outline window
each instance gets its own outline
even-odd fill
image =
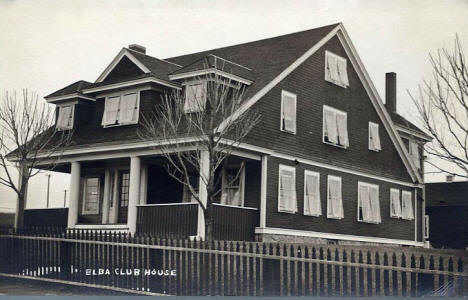
[[[199,83],[195,84],[190,84],[185,87],[185,95],[184,112],[187,113],[199,112],[205,109],[206,103],[206,83]]]
[[[119,125],[123,125],[134,124],[138,123],[139,107],[139,92],[125,92],[120,94],[106,97],[105,102],[104,115],[103,113],[102,125],[105,127]]]
[[[83,201],[82,214],[84,215],[99,214],[100,184],[100,179],[97,177],[88,177],[84,179]]]
[[[413,220],[414,218],[413,208],[412,201],[412,196],[411,192],[407,191],[402,191],[402,218],[408,220]]]
[[[425,239],[429,239],[429,215],[425,215],[424,218],[424,237]]]
[[[279,181],[278,204],[278,211],[283,212],[295,213],[297,210],[296,192],[295,181],[295,168],[283,165],[279,165]]]
[[[349,146],[348,132],[347,127],[347,114],[344,112],[324,105],[323,114],[323,142],[326,143],[346,148]]]
[[[341,219],[345,216],[343,214],[342,193],[342,184],[341,177],[329,176],[328,177],[327,203],[327,218]]]
[[[130,177],[130,173],[127,171],[125,171],[120,173],[120,197],[119,206],[122,207],[128,207],[129,201],[129,195]]]
[[[289,132],[292,133],[296,133],[296,101],[297,97],[296,95],[283,90],[282,92],[281,105],[281,131]]]
[[[401,218],[401,207],[400,194],[400,190],[398,189],[390,189],[390,217],[395,218]]]
[[[411,158],[418,169],[421,167],[419,153],[419,148],[417,143],[412,141],[409,141],[409,153]]]
[[[366,183],[360,182],[358,184],[358,221],[362,222],[373,223],[381,223],[380,207],[379,198],[379,186]]]
[[[319,216],[321,215],[321,209],[320,188],[320,177],[319,173],[313,172],[306,170],[304,178],[304,215]]]
[[[245,169],[244,163],[243,163],[238,167],[227,167],[223,169],[222,178],[222,190],[221,199],[220,203],[223,204],[237,206],[243,206],[244,198]]]
[[[369,122],[369,150],[378,151],[379,151],[381,150],[381,146],[379,134],[379,125],[375,123],[371,122]]]
[[[326,50],[325,55],[325,80],[333,83],[342,87],[346,88],[349,84],[347,72],[347,63],[346,59],[330,52]]]
[[[60,106],[59,109],[59,113],[57,121],[56,128],[59,130],[68,130],[73,128],[74,112],[74,105],[68,105],[66,106]]]

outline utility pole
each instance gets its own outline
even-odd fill
[[[52,174],[48,173],[44,175],[47,176],[48,181],[47,182],[47,197],[46,208],[49,208],[49,204],[50,188],[50,179],[51,175]]]
[[[66,199],[67,191],[65,188],[64,193],[64,202],[63,203],[65,209],[66,206]]]

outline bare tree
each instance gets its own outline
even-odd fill
[[[430,54],[430,61],[432,68],[432,77],[430,81],[425,80],[416,96],[409,93],[418,110],[423,125],[433,138],[433,141],[427,144],[425,149],[428,155],[438,159],[434,161],[426,161],[440,172],[468,178],[468,67],[465,54],[460,41],[457,35],[452,50],[444,49],[439,49],[436,54]]]
[[[23,228],[24,220],[24,212],[26,201],[27,186],[31,177],[42,171],[36,167],[44,168],[45,161],[52,170],[55,161],[65,146],[70,142],[71,131],[57,131],[53,125],[55,120],[54,110],[45,103],[40,103],[36,94],[23,90],[21,98],[17,97],[16,92],[11,93],[5,92],[0,107],[0,170],[0,183],[12,189],[17,195],[18,199],[15,220],[15,228]],[[12,170],[16,168],[18,172],[18,181]]]
[[[239,110],[243,102],[246,89],[244,85],[216,74],[198,78],[201,86],[187,86],[187,91],[173,91],[163,96],[161,103],[157,104],[153,113],[149,116],[143,118],[143,130],[139,133],[142,140],[161,141],[158,145],[167,161],[166,167],[168,174],[184,185],[190,193],[191,197],[199,203],[203,211],[205,223],[205,238],[208,240],[212,239],[212,227],[213,221],[210,208],[216,197],[221,191],[219,187],[220,176],[215,176],[216,172],[226,165],[233,152],[255,125],[259,122],[260,115],[251,109],[239,114]],[[197,174],[206,186],[207,203],[203,203],[196,183],[190,180],[190,174]],[[199,162],[203,159],[209,163],[205,167]],[[236,118],[231,117],[236,113]]]

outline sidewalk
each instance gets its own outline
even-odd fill
[[[6,278],[0,276],[0,296],[5,295],[17,295],[32,296],[60,296],[87,295],[98,295],[102,296],[113,295],[132,295],[126,293],[86,287],[80,287],[69,285],[45,282],[34,280],[22,279]]]

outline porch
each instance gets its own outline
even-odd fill
[[[67,228],[120,231],[169,238],[204,237],[205,224],[201,207],[191,195],[186,186],[168,174],[165,168],[167,161],[161,154],[121,158],[75,161],[58,165],[55,170],[71,173],[69,209],[60,213],[67,214],[65,221],[61,218],[61,227],[65,223]],[[255,240],[255,228],[259,226],[260,218],[259,214],[261,186],[261,160],[250,157],[232,156],[227,166],[216,173],[217,187],[220,191],[209,211],[213,221],[213,238],[223,240]],[[39,212],[30,212],[31,217],[27,225],[34,225],[39,217],[50,226],[57,217],[45,210]],[[206,188],[198,173],[193,172],[189,180],[206,204]]]

